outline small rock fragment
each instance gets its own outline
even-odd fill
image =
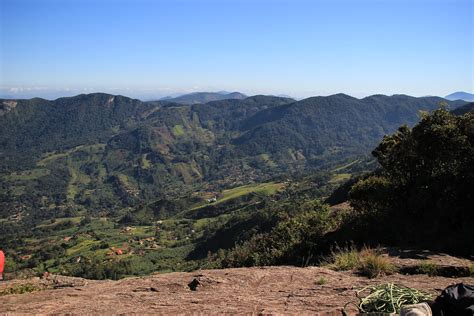
[[[198,279],[194,278],[189,284],[188,282],[188,287],[189,287],[191,291],[196,291],[198,287],[202,285],[200,281]]]
[[[153,287],[141,287],[137,288],[131,291],[136,292],[159,292],[159,290],[157,288]]]

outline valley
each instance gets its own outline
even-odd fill
[[[384,135],[394,132],[401,124],[414,125],[419,119],[419,111],[433,111],[443,102],[452,108],[463,108],[467,102],[396,95],[391,97],[379,95],[358,99],[343,94],[300,100],[269,96],[256,96],[240,99],[228,99],[199,104],[178,104],[169,100],[147,102],[105,94],[91,94],[51,101],[38,99],[10,101],[2,100],[0,168],[1,185],[0,198],[0,242],[8,252],[7,275],[17,277],[49,272],[95,279],[116,279],[132,275],[146,275],[153,272],[190,271],[197,269],[241,265],[235,257],[238,245],[244,246],[256,236],[270,234],[291,214],[300,214],[302,210],[313,209],[325,218],[325,230],[330,230],[339,225],[322,202],[348,199],[334,196],[337,188],[377,169],[378,163],[368,154]],[[302,260],[296,256],[283,259],[282,263]],[[351,209],[336,207],[338,213],[344,214]],[[330,246],[328,240],[321,250]]]

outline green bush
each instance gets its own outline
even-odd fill
[[[431,262],[427,261],[420,264],[416,267],[416,273],[422,274],[426,274],[430,276],[437,276],[439,273],[439,269],[437,265]]]
[[[327,263],[331,268],[337,271],[343,271],[355,269],[360,266],[360,261],[359,252],[353,247],[348,248],[336,248],[336,250],[332,250]]]
[[[82,258],[79,264],[72,265],[67,267],[67,274],[78,277],[82,277],[88,279],[96,279],[100,280],[105,279],[111,279],[116,280],[128,275],[132,274],[132,268],[130,262],[123,260],[114,260],[106,262],[102,261],[97,258]]]
[[[323,285],[327,283],[327,279],[323,277],[320,278],[314,283],[318,285]]]
[[[345,248],[338,248],[332,251],[326,264],[331,268],[337,271],[356,270],[361,274],[370,278],[374,278],[383,275],[391,274],[396,272],[396,267],[385,257],[381,253],[378,249],[365,248],[359,251],[354,247],[347,247]]]
[[[315,260],[314,254],[320,252],[319,247],[323,240],[324,235],[334,227],[334,220],[330,217],[329,209],[318,201],[313,200],[309,200],[298,206],[298,210],[294,211],[294,214],[288,214],[268,233],[258,234],[246,241],[234,247],[227,255],[223,262],[223,267],[255,266],[285,264],[306,265]]]
[[[371,249],[366,249],[361,252],[360,257],[360,265],[358,269],[361,274],[370,278],[375,278],[380,276],[392,274],[397,271],[396,267],[385,257],[375,251]]]
[[[0,296],[14,294],[21,294],[28,293],[41,290],[37,286],[30,284],[20,284],[22,285],[18,285],[10,287],[9,287],[0,291]]]

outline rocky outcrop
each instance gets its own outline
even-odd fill
[[[107,314],[128,313],[141,314],[145,313],[160,314],[194,313],[207,314],[228,313],[269,315],[278,314],[342,315],[342,310],[345,304],[355,299],[355,289],[381,283],[389,282],[427,291],[436,296],[449,285],[461,282],[474,284],[474,277],[457,278],[433,277],[426,275],[409,275],[395,274],[374,279],[367,279],[350,271],[338,272],[319,267],[298,268],[294,267],[265,267],[263,268],[247,268],[212,270],[184,273],[157,274],[145,277],[136,277],[115,281],[88,281],[73,278],[49,276],[50,281],[38,279],[34,282],[51,283],[43,290],[24,294],[0,296],[0,313],[71,314]],[[22,282],[32,282],[32,279],[20,281],[7,281],[0,284],[0,289]],[[66,286],[55,286],[55,279]]]

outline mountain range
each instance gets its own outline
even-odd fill
[[[361,99],[342,94],[325,97],[313,97],[298,101],[288,98],[265,96],[255,96],[242,99],[228,99],[199,104],[183,104],[167,101],[144,102],[122,96],[96,93],[58,99],[51,101],[37,98],[26,100],[0,100],[0,167],[2,212],[10,213],[22,208],[52,210],[63,205],[93,211],[104,209],[112,211],[166,198],[190,196],[197,191],[209,192],[254,182],[261,182],[314,170],[321,170],[368,154],[385,134],[393,133],[401,124],[413,125],[419,120],[419,111],[432,111],[442,102],[447,102],[452,109],[467,104],[462,101],[449,101],[436,97],[417,98],[404,95],[375,95]]]
[[[119,278],[124,276],[149,274],[155,271],[185,271],[205,268],[262,264],[298,264],[309,254],[321,255],[330,243],[357,239],[351,232],[365,233],[368,226],[349,223],[335,233],[334,228],[348,220],[339,210],[336,215],[320,202],[337,203],[347,201],[350,188],[366,182],[358,180],[380,172],[381,164],[368,154],[381,143],[392,144],[402,132],[410,133],[402,124],[415,125],[422,116],[424,122],[435,119],[425,131],[451,133],[442,117],[447,114],[453,126],[465,126],[472,116],[454,117],[442,109],[429,117],[419,112],[435,110],[441,105],[461,114],[472,110],[472,104],[435,97],[416,98],[404,95],[375,95],[360,99],[343,94],[309,98],[299,101],[290,98],[269,96],[254,96],[243,99],[227,99],[198,104],[185,104],[166,101],[142,101],[118,95],[95,93],[51,100],[37,98],[26,100],[0,99],[0,242],[9,259],[9,272],[22,273],[31,269],[40,274],[45,271],[89,278]],[[457,137],[442,147],[449,153],[469,158],[463,137]],[[429,149],[431,141],[417,127],[417,135]],[[400,149],[415,157],[420,150]],[[321,234],[322,229],[332,231],[325,239]],[[441,189],[450,184],[440,178]],[[459,197],[465,200],[465,193],[457,189]],[[427,161],[435,159],[428,149]],[[404,195],[391,200],[406,201]],[[456,166],[456,161],[449,158],[450,164]],[[435,246],[428,243],[424,250]],[[471,184],[459,184],[465,188]]]

